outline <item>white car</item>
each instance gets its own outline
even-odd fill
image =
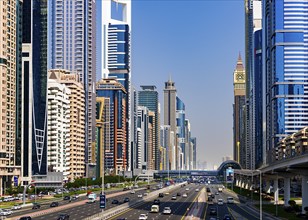
[[[137,196],[138,198],[142,198],[143,197],[142,194],[138,194]]]
[[[198,188],[194,191],[199,192],[199,188]]]
[[[171,214],[171,208],[169,207],[165,207],[163,211],[163,214]]]
[[[140,214],[139,216],[139,220],[147,220],[148,218],[147,214]]]
[[[21,208],[21,206],[16,204],[10,209],[13,210],[20,210]]]
[[[189,188],[184,189],[187,191],[189,191]]]
[[[3,209],[2,211],[1,209],[0,216],[4,216],[11,215],[13,212],[11,210],[7,209]]]
[[[174,194],[171,199],[174,200],[178,199],[177,198],[176,194],[175,196]]]
[[[135,192],[136,191],[132,190],[131,189],[130,194],[135,194]]]
[[[221,205],[223,205],[224,201],[223,203],[223,199],[218,199],[218,203],[216,204]]]
[[[185,192],[182,196],[183,198],[187,198],[187,194]]]

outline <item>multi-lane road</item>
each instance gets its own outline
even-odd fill
[[[133,208],[119,215],[110,219],[121,219],[125,218],[128,220],[138,220],[141,213],[142,214],[148,214],[148,219],[173,220],[178,220],[182,218],[186,213],[187,209],[191,207],[192,203],[199,194],[199,193],[204,186],[192,184],[185,185],[186,186],[173,191],[168,195],[164,195],[162,198],[157,196],[151,200],[146,202],[143,204]],[[159,213],[150,213],[152,204],[153,206],[154,199],[160,199],[159,209]],[[171,215],[166,215],[162,214],[165,207],[170,207],[171,211]],[[172,200],[172,196],[177,195],[178,192],[181,195],[176,196],[176,200]],[[183,197],[183,193],[187,193],[187,197]],[[198,192],[196,191],[197,187],[199,190]]]
[[[135,220],[139,219],[140,214],[148,214],[148,219],[171,220],[180,220],[189,213],[188,209],[192,210],[194,206],[193,205],[203,187],[209,187],[211,191],[215,196],[211,205],[207,203],[203,204],[199,204],[199,207],[203,207],[202,211],[198,213],[201,214],[200,219],[206,220],[215,219],[224,219],[225,215],[229,215],[236,218],[240,216],[243,219],[256,220],[260,219],[258,211],[254,210],[241,202],[235,194],[227,190],[223,190],[223,192],[218,192],[218,185],[210,185],[208,186],[196,184],[186,184],[186,186],[175,189],[163,197],[154,196],[154,197],[115,216],[111,219],[115,220],[120,219]],[[50,220],[57,219],[60,213],[66,213],[70,215],[70,220],[79,220],[93,215],[102,211],[99,207],[99,202],[97,201],[92,204],[87,204],[85,197],[75,201],[71,202],[70,205],[63,210],[59,210],[56,208],[51,208],[49,206],[42,206],[41,210],[37,210],[42,214],[31,219],[40,220]],[[129,198],[130,201],[139,200],[141,199],[136,195],[143,194],[148,190],[144,189],[135,190],[135,194],[131,194],[130,191],[122,192],[117,192],[107,199],[106,209],[114,208],[122,204],[125,198]],[[160,200],[159,211],[158,213],[151,213],[151,207],[155,198]],[[162,213],[165,207],[170,207],[172,212],[169,216]],[[30,213],[33,213],[33,210],[27,210],[17,213],[18,216],[23,215],[25,216]],[[226,203],[228,195],[234,198],[234,204],[228,204]],[[210,213],[212,207],[217,209],[217,214]],[[221,199],[225,202],[221,205],[218,205],[218,199]],[[120,204],[111,204],[114,199],[118,200]],[[172,196],[179,193],[175,200],[172,200]],[[61,204],[68,204],[68,201],[62,201]],[[188,197],[182,197],[185,192]],[[14,217],[10,216],[10,219],[15,219]],[[263,219],[267,219],[264,215]],[[207,195],[205,194],[206,199],[207,201]]]

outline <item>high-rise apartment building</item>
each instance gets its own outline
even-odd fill
[[[266,73],[266,94],[265,98],[266,112],[264,124],[266,122],[266,139],[264,140],[266,144],[267,163],[273,162],[276,158],[275,149],[279,140],[295,132],[308,125],[307,114],[308,107],[307,102],[308,86],[307,82],[308,76],[307,44],[308,38],[308,29],[307,12],[308,2],[305,0],[291,1],[271,0],[273,1],[265,0],[263,3],[263,26],[264,38],[262,52],[263,50],[263,72]]]
[[[176,149],[174,136],[174,132],[171,129],[169,125],[164,125],[160,127],[160,145],[166,149],[166,169],[169,170],[175,170],[176,168],[176,159],[175,155]]]
[[[153,123],[154,127],[153,146],[153,151],[154,169],[158,170],[159,168],[159,144],[160,136],[159,138],[160,131],[159,133],[160,123],[160,117],[159,100],[158,93],[156,89],[156,86],[149,85],[149,86],[144,85],[140,87],[143,90],[138,91],[138,106],[144,106],[154,113],[153,117],[154,119]]]
[[[19,181],[21,160],[20,138],[21,138],[20,132],[21,130],[20,98],[16,97],[20,94],[20,73],[21,75],[20,64],[21,47],[20,40],[21,28],[20,21],[21,13],[19,5],[22,3],[18,1],[0,1],[0,9],[1,13],[0,20],[0,70],[0,195],[3,194],[5,186],[11,186],[13,182],[17,185]]]
[[[22,56],[22,74],[23,78],[22,103],[23,126],[21,151],[22,157],[21,161],[22,167],[22,175],[23,185],[28,185],[31,181],[33,177],[38,176],[42,177],[47,175],[47,105],[46,101],[47,89],[47,0],[23,0],[23,13]]]
[[[192,169],[191,168],[192,151],[191,140],[191,128],[189,119],[185,119],[184,130],[185,128],[185,138],[184,136],[185,144],[185,151],[183,152],[184,156],[185,169],[188,170]]]
[[[134,167],[135,169],[137,167],[136,163],[135,156],[137,153],[137,131],[138,111],[138,94],[135,88],[132,85],[131,90],[131,119],[130,136],[131,134],[130,143],[130,150],[127,155],[128,161],[128,171],[134,171]]]
[[[68,150],[67,154],[69,154],[68,161],[68,173],[67,175],[68,181],[72,181],[77,178],[82,178],[85,174],[85,98],[85,93],[83,85],[80,81],[78,74],[73,74],[69,71],[61,69],[54,69],[48,71],[49,78],[57,82],[62,85],[66,85],[64,87],[70,90],[69,97],[69,136],[66,140],[69,144]],[[47,107],[50,109],[50,106]],[[50,138],[53,139],[53,137]]]
[[[83,84],[85,92],[85,129],[86,133],[85,138],[85,159],[86,165],[95,165],[92,156],[92,146],[94,146],[95,138],[95,92],[96,70],[96,35],[95,12],[96,8],[95,4],[95,0],[57,0],[48,2],[48,69],[64,69],[68,70],[72,73],[77,74],[80,78],[80,82]]]
[[[109,173],[113,173],[117,175],[127,170],[127,142],[126,125],[127,118],[126,109],[126,97],[127,93],[124,87],[117,79],[113,78],[103,79],[98,82],[96,88],[96,96],[98,101],[97,106],[101,105],[101,101],[98,100],[103,97],[110,100],[105,105],[105,111],[104,122],[109,125],[107,129],[111,129],[104,135],[108,134],[109,138],[104,138],[104,142],[103,145],[105,149],[104,164],[104,169]],[[101,152],[96,152],[97,155]]]
[[[173,140],[174,138],[175,142],[177,138],[176,133],[176,91],[175,84],[170,78],[166,83],[165,81],[164,96],[164,125],[169,125],[171,130],[174,134]],[[176,145],[175,158],[172,158],[173,155],[169,155],[171,161],[175,160],[176,162],[177,160],[178,154],[177,150],[177,146]],[[179,167],[177,166],[179,165],[175,164],[176,167]]]
[[[70,152],[70,102],[69,97],[71,93],[70,89],[63,84],[59,83],[56,79],[51,79],[49,74],[48,85],[48,96],[47,94],[48,102],[48,138],[47,145],[48,143],[47,152],[48,171],[53,172],[63,172],[64,181],[68,181],[69,170]]]
[[[244,130],[245,124],[244,112],[245,108],[244,109],[245,103],[245,71],[241,57],[242,56],[239,56],[237,62],[236,67],[233,74],[234,96],[233,113],[233,159],[238,162],[243,166],[246,160],[245,161],[246,156],[245,143],[244,134],[245,134]]]
[[[197,138],[195,137],[191,137],[191,141],[193,146],[193,154],[192,165],[193,163],[192,168],[194,170],[198,169],[197,168]]]

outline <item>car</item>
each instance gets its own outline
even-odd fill
[[[168,195],[170,194],[170,193],[168,191],[163,194]]]
[[[211,197],[214,198],[215,198],[215,194],[211,194]]]
[[[71,200],[70,196],[66,196],[62,199],[65,200]]]
[[[76,194],[72,196],[72,199],[75,200],[79,198],[79,196],[80,195]]]
[[[215,207],[211,208],[210,209],[210,215],[217,215],[217,208],[213,208]]]
[[[151,209],[152,214],[153,212],[158,213],[159,211],[159,205],[153,205],[152,204]]]
[[[159,193],[158,197],[164,197],[164,194],[163,193]]]
[[[0,212],[0,216],[4,216],[11,215],[13,212],[11,210],[7,209],[2,209]]]
[[[189,191],[189,188],[184,189],[187,191]]]
[[[218,199],[218,203],[216,204],[220,205],[223,205],[224,204],[223,199]]]
[[[40,209],[41,205],[38,203],[33,203],[32,209]]]
[[[181,196],[181,193],[179,192],[178,191],[177,196]]]
[[[171,212],[171,208],[169,207],[164,207],[163,214],[169,214],[170,216]]]
[[[160,205],[160,200],[159,199],[155,199],[153,203],[153,204],[157,205]]]
[[[234,200],[233,197],[227,197],[227,203],[230,204],[234,204]]]
[[[20,210],[21,209],[21,205],[16,204],[10,209],[13,210]]]
[[[18,219],[20,220],[31,220],[33,219],[29,216],[24,216],[20,218]]]
[[[144,196],[142,194],[138,194],[137,196],[138,198],[142,198]]]
[[[174,194],[171,199],[174,200],[178,199],[177,198],[176,194],[175,196]]]
[[[112,204],[119,204],[119,201],[115,199],[113,201],[112,199]]]
[[[59,206],[59,203],[57,202],[52,202],[50,205],[50,207],[55,207]]]
[[[232,218],[229,214],[225,214],[223,220],[232,220]]]
[[[198,188],[194,190],[197,192],[199,192],[199,188]]]
[[[187,198],[187,194],[185,192],[182,196],[183,198]]]
[[[215,192],[215,195],[219,195],[219,192]]]
[[[139,220],[147,220],[148,218],[147,214],[140,214],[139,216]]]
[[[130,200],[127,196],[125,199],[124,197],[123,203],[129,202]]]
[[[136,191],[132,190],[131,189],[130,194],[135,194],[135,192]]]
[[[152,190],[157,190],[157,188],[155,187],[153,187]]]
[[[146,192],[142,195],[147,196],[149,194]]]
[[[69,215],[65,213],[61,213],[63,214],[60,214],[57,220],[69,220]]]

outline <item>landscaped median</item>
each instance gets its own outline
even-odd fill
[[[98,213],[94,215],[84,219],[85,220],[105,220],[124,212],[128,210],[138,206],[143,203],[149,200],[157,197],[159,193],[163,193],[172,190],[172,191],[181,187],[182,185],[187,184],[187,182],[183,182],[178,184],[169,186],[165,188],[151,192],[144,198],[140,198],[140,200],[135,201],[129,204],[127,203],[123,204],[113,208],[107,210],[102,213]]]

